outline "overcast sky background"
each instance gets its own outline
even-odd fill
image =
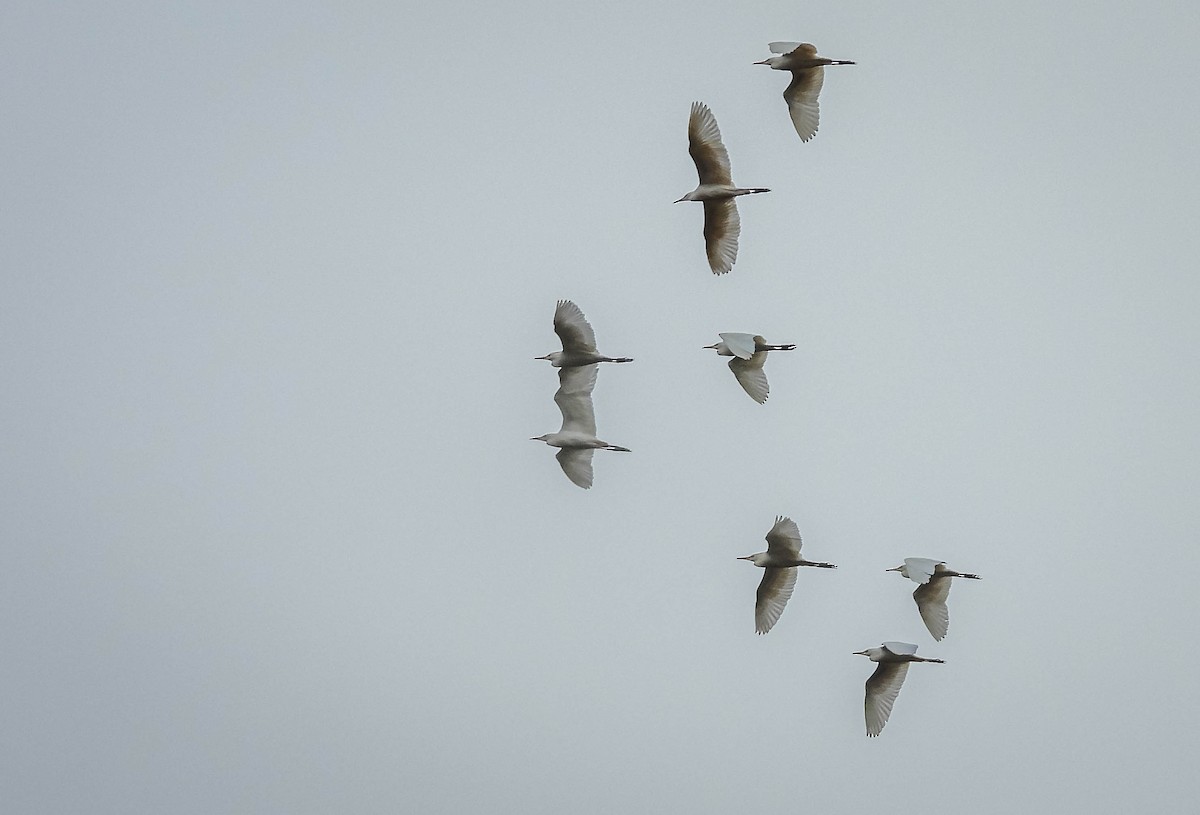
[[[1197,11],[1195,3],[688,3],[22,3],[0,12],[0,381],[0,794],[12,812],[861,813],[886,798],[892,813],[1167,812],[1197,799],[1197,619],[1200,345]],[[576,489],[534,436],[559,429],[554,370],[532,358],[558,348],[550,323],[557,298],[577,301],[606,351],[637,362],[601,368],[595,398],[600,436],[635,452],[596,454],[594,489]],[[722,127],[737,183],[774,190],[742,201],[742,251],[732,274],[714,278],[704,261],[701,206],[670,203],[696,185],[685,137],[691,101],[709,103]],[[797,519],[809,558],[837,563],[837,571],[805,570],[781,622],[764,638],[753,634],[757,568],[733,558],[758,551],[777,513]],[[789,75],[756,65],[772,40],[813,41],[823,54],[860,63],[827,70],[818,137],[802,145],[780,97]],[[861,694],[873,666],[851,651],[904,639],[947,664],[914,666],[881,738],[865,737]],[[954,586],[949,637],[935,644],[920,623],[907,581],[883,570],[922,555],[983,576]],[[707,346],[720,331],[751,331],[799,349],[769,358],[770,401],[755,405]]]

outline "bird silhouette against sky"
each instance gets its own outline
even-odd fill
[[[597,365],[591,365],[562,368],[559,373],[560,386],[554,398],[564,419],[560,431],[531,438],[561,449],[555,456],[563,471],[572,482],[586,490],[593,485],[593,452],[597,449],[626,452],[631,452],[628,448],[608,443],[596,437],[596,425],[591,395],[597,379]]]
[[[746,333],[726,332],[719,334],[723,341],[703,348],[715,350],[718,355],[734,357],[727,363],[739,383],[749,396],[760,404],[764,404],[769,394],[769,385],[763,368],[769,351],[792,351],[797,347],[793,344],[770,345],[761,335],[753,335]]]
[[[765,570],[757,591],[755,614],[756,631],[759,635],[768,633],[778,620],[792,595],[797,577],[797,567],[804,566],[827,568],[837,568],[832,564],[805,560],[801,555],[802,540],[796,523],[789,517],[777,516],[775,523],[765,538],[768,544],[767,551],[737,558],[747,560]]]
[[[715,118],[707,106],[699,102],[693,102],[688,127],[689,151],[695,164],[699,179],[698,187],[674,202],[697,201],[704,203],[704,234],[709,265],[714,274],[725,274],[731,270],[736,260],[740,233],[740,220],[735,200],[737,196],[768,192],[767,188],[737,188],[732,181],[730,161]]]
[[[878,736],[888,721],[892,708],[904,681],[911,662],[923,662],[944,663],[944,660],[919,657],[915,656],[917,645],[900,642],[884,642],[881,647],[867,649],[854,654],[867,656],[871,661],[878,663],[876,670],[866,682],[864,707],[867,735],[871,737]]]
[[[902,565],[886,570],[897,572],[921,585],[912,593],[922,619],[934,639],[940,641],[946,636],[949,623],[947,600],[951,585],[951,578],[956,577],[979,580],[978,575],[948,570],[943,562],[925,558],[906,558]]]
[[[816,47],[809,43],[773,42],[768,46],[772,53],[780,54],[754,64],[767,65],[776,70],[783,70],[792,72],[792,80],[783,93],[794,128],[803,142],[811,141],[819,127],[819,108],[818,97],[823,85],[825,65],[851,65],[856,63],[846,60],[835,60],[819,56]]]

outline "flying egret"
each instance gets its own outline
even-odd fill
[[[979,580],[978,575],[948,570],[943,562],[925,558],[906,558],[903,565],[886,570],[897,572],[921,585],[912,593],[920,614],[927,628],[936,641],[940,641],[945,637],[948,629],[949,619],[946,602],[950,589],[952,576]]]
[[[594,411],[591,396],[597,378],[597,365],[592,365],[561,368],[559,372],[560,386],[554,398],[562,414],[563,422],[560,431],[531,438],[561,449],[555,456],[563,471],[572,482],[585,489],[591,488],[593,481],[592,457],[595,449],[630,452],[628,448],[614,445],[597,438]]]
[[[832,564],[805,560],[800,554],[802,540],[796,523],[787,516],[777,516],[775,524],[765,537],[768,544],[767,551],[737,558],[750,561],[756,566],[764,568],[764,573],[757,591],[755,614],[756,632],[761,635],[769,632],[778,620],[793,592],[797,574],[795,567],[804,566],[827,568],[837,568]]]
[[[915,656],[917,645],[901,642],[884,642],[880,648],[871,648],[853,653],[866,656],[879,665],[866,682],[864,707],[867,734],[870,738],[878,736],[887,722],[892,708],[906,676],[910,662],[923,662],[944,663],[944,660],[919,657]]]
[[[707,255],[712,273],[720,275],[730,271],[736,259],[740,232],[740,221],[735,201],[736,196],[768,192],[767,188],[739,188],[733,185],[729,158],[715,118],[707,106],[695,101],[691,108],[688,129],[689,151],[697,169],[699,185],[674,203],[699,200],[704,206],[704,232]]]
[[[719,334],[723,341],[703,348],[716,350],[718,355],[735,357],[727,364],[748,395],[761,405],[768,398],[769,387],[763,368],[769,351],[788,351],[796,349],[794,344],[768,345],[762,336],[745,333],[728,332]]]
[[[808,43],[774,42],[768,46],[772,53],[781,54],[753,64],[768,65],[773,69],[791,71],[793,79],[783,93],[794,126],[802,141],[806,142],[813,138],[819,126],[819,111],[818,96],[823,84],[825,65],[856,64],[847,60],[835,60],[818,56],[815,46]]]
[[[556,351],[534,359],[549,360],[553,367],[567,367],[582,366],[600,362],[624,363],[634,361],[630,358],[613,358],[601,355],[597,351],[594,331],[577,305],[569,300],[561,300],[557,302],[554,318],[554,331],[559,337],[563,347],[563,351]]]

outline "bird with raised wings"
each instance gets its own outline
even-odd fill
[[[866,681],[864,706],[867,735],[871,737],[878,736],[889,719],[892,708],[904,681],[911,662],[945,663],[941,660],[915,656],[917,645],[900,642],[883,642],[882,647],[865,649],[854,654],[866,656],[878,665],[874,672]]]
[[[613,358],[599,354],[596,347],[596,340],[594,331],[578,306],[569,300],[559,300],[557,304],[553,320],[554,330],[562,343],[562,351],[555,351],[534,359],[549,360],[553,367],[561,368],[588,365],[601,362],[624,363],[634,361],[630,358]]]
[[[593,485],[593,451],[597,449],[630,452],[628,448],[608,443],[596,437],[596,424],[591,394],[595,386],[598,366],[593,365],[565,367],[559,371],[560,386],[554,397],[562,415],[561,431],[531,438],[561,449],[555,456],[563,471],[572,482],[586,490]]]
[[[978,575],[953,571],[948,569],[943,562],[925,558],[906,558],[902,565],[886,570],[897,572],[919,584],[912,594],[921,617],[931,635],[938,641],[944,638],[948,630],[949,620],[947,600],[951,585],[951,578],[956,577],[978,580]]]
[[[756,632],[761,635],[769,632],[778,620],[792,595],[797,577],[796,567],[803,566],[826,568],[836,568],[834,564],[804,560],[800,553],[802,541],[797,525],[790,517],[777,516],[775,523],[765,537],[768,544],[767,551],[737,558],[747,560],[765,570],[757,591],[755,614]]]
[[[769,393],[769,385],[763,369],[769,351],[788,351],[796,349],[794,344],[769,345],[762,336],[736,332],[718,333],[722,341],[703,348],[715,350],[718,355],[733,357],[728,364],[736,379],[750,397],[760,404],[765,403]]]
[[[824,81],[824,66],[856,64],[847,60],[835,60],[819,56],[816,47],[809,43],[773,42],[768,45],[771,52],[779,55],[753,64],[767,65],[776,70],[784,70],[792,73],[792,80],[783,93],[794,128],[804,143],[814,137],[819,126],[819,108],[818,97]]]
[[[729,272],[736,261],[740,231],[740,220],[735,200],[737,196],[771,191],[765,188],[737,188],[732,181],[730,161],[715,118],[708,106],[695,101],[691,108],[688,127],[689,152],[695,164],[699,179],[699,186],[675,202],[698,201],[704,203],[704,233],[707,256],[712,273],[720,275]]]

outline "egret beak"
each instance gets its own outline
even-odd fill
[[[864,651],[855,652],[851,652],[855,655],[860,655],[869,656],[869,655],[865,649]]]
[[[762,61],[755,62],[752,64],[761,65],[768,65],[771,63],[767,60]]]
[[[897,567],[890,568],[884,571],[888,572],[899,572],[902,567],[898,566],[899,567]]]
[[[716,348],[716,344],[714,344],[709,346],[705,346],[701,349],[714,349]]]
[[[549,359],[549,355],[545,355],[543,356],[536,357],[533,359],[538,360],[547,360]]]
[[[685,196],[673,202],[674,203],[678,203],[682,202],[686,200],[686,196]]]
[[[735,559],[744,560],[752,560],[752,556],[740,556],[742,557],[738,557]]]

